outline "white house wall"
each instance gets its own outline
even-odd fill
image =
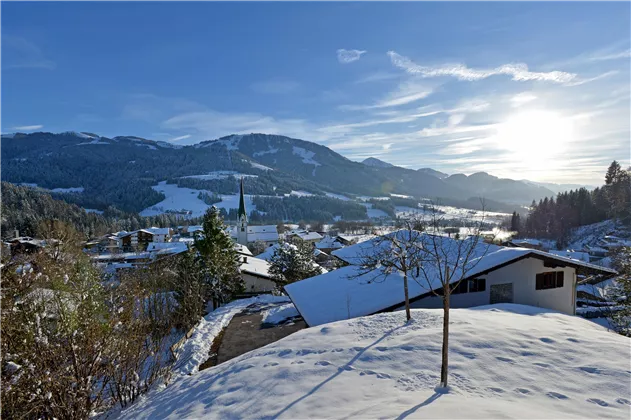
[[[575,284],[576,280],[575,269],[570,267],[546,268],[543,261],[533,258],[528,258],[519,261],[480,277],[486,279],[486,286],[484,291],[451,295],[450,302],[452,308],[463,308],[490,304],[490,285],[513,283],[513,303],[552,309],[571,315],[575,314]],[[536,290],[536,274],[550,271],[564,271],[564,284],[562,288],[557,288],[541,290]],[[442,308],[442,298],[431,296],[412,303],[411,308]]]
[[[277,286],[273,281],[269,280],[242,272],[241,275],[245,283],[245,292],[269,292],[273,290]]]

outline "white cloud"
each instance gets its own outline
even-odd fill
[[[589,59],[592,61],[604,61],[620,59],[631,58],[631,49],[627,49],[629,50],[606,54],[598,55],[594,55]]]
[[[615,71],[609,71],[594,77],[586,79],[579,79],[570,83],[566,84],[569,86],[578,86],[598,80],[612,76],[619,73],[620,72],[613,70]]]
[[[393,143],[386,143],[382,145],[382,149],[385,150],[390,150]]]
[[[405,71],[410,74],[425,78],[448,76],[454,77],[459,80],[470,81],[481,80],[492,76],[501,75],[507,75],[512,77],[512,80],[519,81],[545,81],[557,83],[567,83],[576,79],[576,74],[559,71],[541,72],[531,72],[526,64],[522,63],[507,64],[491,69],[476,69],[470,68],[463,64],[447,64],[439,66],[422,66],[415,63],[408,58],[400,55],[393,51],[389,51],[388,54],[393,65]]]
[[[429,87],[413,81],[407,81],[399,84],[396,90],[389,93],[380,100],[370,105],[341,105],[338,109],[343,110],[354,111],[384,108],[395,107],[408,104],[428,97],[434,91]]]
[[[191,137],[191,135],[189,134],[185,135],[184,135],[177,137],[176,137],[170,140],[171,142],[175,142],[187,139]]]
[[[525,104],[533,101],[537,99],[537,96],[529,92],[522,92],[510,98],[511,106],[514,107],[519,107]]]
[[[351,63],[360,59],[362,55],[368,51],[362,50],[357,50],[355,49],[351,50],[341,49],[337,49],[337,58],[340,63],[345,64]]]
[[[213,110],[205,110],[180,114],[163,121],[161,125],[163,129],[192,131],[206,138],[211,139],[233,134],[239,134],[262,133],[283,135],[316,141],[321,141],[329,137],[325,135],[317,135],[316,127],[301,119],[279,119],[257,113],[242,113],[236,114],[220,112]]]
[[[254,91],[265,94],[287,94],[292,93],[299,89],[300,85],[297,81],[281,80],[269,80],[252,84],[251,87]]]
[[[379,71],[365,76],[359,79],[354,82],[356,84],[368,83],[384,81],[398,78],[401,76],[395,73]]]
[[[12,127],[12,130],[21,131],[34,131],[42,129],[45,126],[41,125],[27,125],[25,126],[20,126]]]

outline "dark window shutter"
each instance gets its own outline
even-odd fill
[[[564,272],[562,271],[558,272],[557,271],[556,283],[556,287],[559,288],[563,287],[564,283]]]

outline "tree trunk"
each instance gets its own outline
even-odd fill
[[[448,284],[444,289],[445,290],[443,300],[443,308],[444,312],[443,317],[443,333],[442,354],[441,377],[441,387],[448,387],[448,350],[449,328],[449,318],[450,292]]]
[[[405,305],[406,315],[407,321],[410,321],[411,319],[410,304],[409,300],[408,283],[408,277],[406,272],[404,275],[404,285]]]

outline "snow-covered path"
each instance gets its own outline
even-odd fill
[[[274,343],[188,377],[177,380],[164,390],[154,393],[122,414],[126,418],[215,418],[220,419],[253,418],[574,418],[629,418],[631,411],[631,372],[629,364],[630,339],[609,332],[588,320],[526,306],[505,304],[471,309],[456,309],[451,311],[450,392],[446,394],[435,393],[434,388],[439,383],[442,314],[440,310],[414,310],[412,323],[405,325],[402,312],[384,314],[333,323],[300,331]]]

